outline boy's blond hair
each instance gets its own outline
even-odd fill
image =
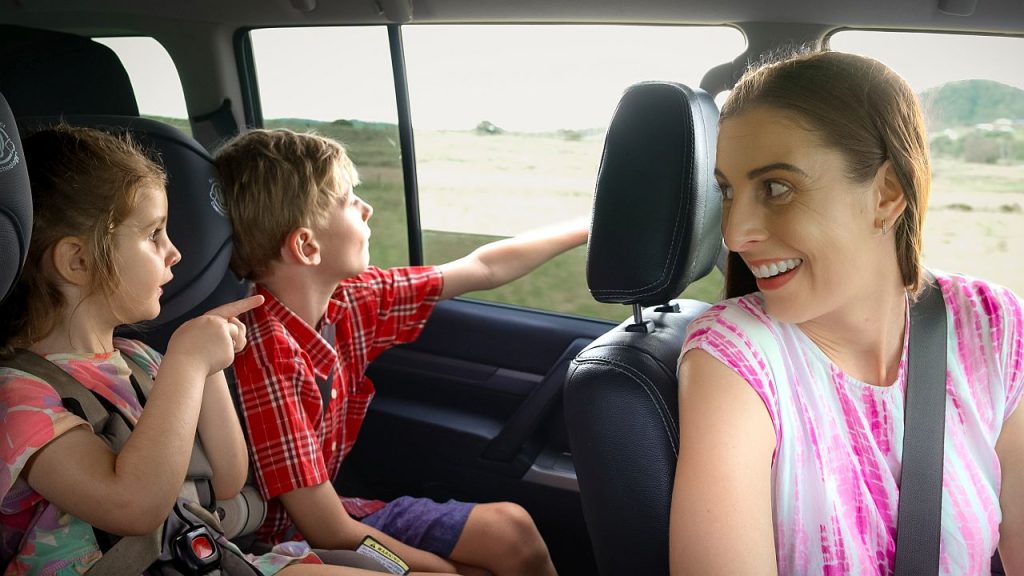
[[[231,140],[217,153],[215,162],[219,172],[223,202],[232,224],[234,245],[231,267],[241,278],[259,281],[267,272],[271,262],[278,260],[282,244],[289,233],[299,227],[321,228],[326,225],[326,219],[333,204],[343,200],[359,182],[357,172],[344,147],[336,141],[315,134],[294,132],[284,129],[270,130],[252,130]]]

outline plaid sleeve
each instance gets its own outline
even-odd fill
[[[400,267],[386,270],[371,268],[359,276],[350,284],[344,284],[338,289],[345,292],[343,298],[352,305],[361,325],[363,334],[367,336],[367,361],[371,361],[384,351],[394,345],[413,341],[418,337],[440,296],[443,286],[443,278],[438,267]]]
[[[269,499],[300,488],[314,486],[330,480],[314,426],[321,416],[321,403],[313,375],[305,362],[303,353],[282,333],[268,333],[266,325],[250,327],[250,344],[236,357],[235,370],[255,479],[263,497]]]

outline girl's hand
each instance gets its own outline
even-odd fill
[[[167,356],[182,354],[205,367],[207,377],[231,365],[235,354],[243,349],[246,343],[246,330],[244,324],[238,320],[237,316],[262,304],[264,300],[263,296],[256,295],[228,303],[213,309],[201,316],[185,322],[173,334],[168,345]]]

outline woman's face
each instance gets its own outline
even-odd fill
[[[758,288],[763,292],[768,312],[781,321],[800,323],[827,315],[872,290],[873,274],[883,262],[882,236],[876,220],[877,193],[874,179],[859,184],[848,178],[842,153],[826,146],[820,136],[781,110],[761,105],[721,122],[718,140],[716,174],[723,198],[722,234],[729,249],[738,253],[757,279]]]

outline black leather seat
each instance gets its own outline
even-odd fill
[[[564,397],[566,420],[585,517],[601,575],[668,575],[668,529],[672,485],[678,450],[678,420],[676,365],[688,323],[709,306],[703,302],[673,299],[689,284],[709,273],[721,248],[719,196],[713,180],[718,111],[709,94],[674,83],[652,82],[634,85],[624,93],[608,131],[597,186],[587,265],[587,282],[596,301],[633,305],[634,316],[593,342],[574,359],[568,373]]]
[[[121,329],[118,333],[142,340],[162,352],[174,330],[183,322],[219,305],[245,296],[247,288],[229,269],[232,244],[230,223],[220,203],[216,170],[211,157],[197,142],[177,129],[159,122],[139,117],[72,115],[57,120],[71,125],[92,127],[115,133],[126,132],[155,156],[167,171],[168,217],[167,234],[183,256],[181,260],[172,270],[175,276],[164,288],[160,316],[137,327]],[[19,120],[27,135],[55,122],[53,117],[23,118]]]
[[[111,49],[86,37],[60,32],[9,25],[0,25],[0,91],[5,94],[16,117],[64,114],[93,114],[139,116],[138,107],[129,77],[118,57]]]
[[[218,305],[244,296],[248,289],[230,272],[231,236],[230,224],[218,202],[216,171],[211,156],[194,139],[166,124],[139,117],[134,92],[121,62],[109,48],[90,39],[70,34],[12,26],[0,26],[0,52],[4,85],[15,91],[18,99],[10,102],[24,134],[28,134],[59,122],[117,132],[128,132],[158,159],[168,173],[168,234],[182,254],[182,261],[173,268],[174,278],[164,289],[159,318],[140,326],[122,330],[123,334],[140,339],[163,352],[171,334],[182,322]]]
[[[32,201],[30,185],[18,128],[6,99],[0,93],[0,303],[11,293],[26,259],[31,235],[32,221]]]

